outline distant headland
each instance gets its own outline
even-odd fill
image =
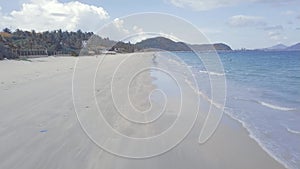
[[[283,44],[279,44],[266,48],[261,49],[259,50],[270,51],[300,51],[300,43],[296,43],[296,44],[289,46],[287,46]]]

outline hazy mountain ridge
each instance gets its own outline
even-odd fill
[[[226,44],[222,43],[217,43],[213,44],[196,44],[190,45],[193,50],[200,51],[214,50],[221,51],[230,51],[232,50],[231,47]]]
[[[222,51],[230,51],[232,50],[230,46],[227,45],[222,43],[210,44],[189,44],[182,42],[176,42],[164,37],[155,37],[153,38],[149,38],[135,44],[137,50],[153,49],[157,49],[169,51],[191,51],[192,49],[198,51],[215,51],[213,50]]]
[[[300,43],[296,43],[298,44],[295,44],[286,48],[286,50],[295,50],[299,51],[300,49]]]
[[[266,48],[261,49],[261,50],[270,51],[300,51],[300,43],[296,43],[296,44],[289,46],[287,46],[283,44],[279,44]]]

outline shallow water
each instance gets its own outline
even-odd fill
[[[214,76],[226,76],[227,86],[227,96],[225,108],[225,113],[242,124],[250,133],[250,137],[256,140],[262,148],[274,158],[289,168],[300,168],[300,72],[300,52],[275,52],[252,51],[227,52],[219,53],[220,58],[224,68],[224,72],[212,72],[207,71],[199,58],[193,52],[179,52],[175,54],[190,67],[197,78],[199,87],[202,92],[210,96],[210,84],[203,80]],[[209,57],[210,54],[200,54],[201,57]],[[215,63],[212,59],[211,64]],[[178,58],[173,59],[178,60]]]

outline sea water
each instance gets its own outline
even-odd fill
[[[224,72],[210,72],[206,70],[204,65],[196,54],[191,52],[179,52],[175,54],[186,64],[190,67],[199,81],[199,88],[208,84],[201,83],[201,78],[208,75],[213,76],[226,76],[227,88],[226,104],[224,112],[230,117],[240,122],[249,132],[251,137],[269,154],[275,159],[287,167],[293,169],[300,168],[300,52],[286,52],[246,51],[233,51],[231,52],[222,52],[218,53],[224,68]],[[200,57],[209,57],[209,54],[198,53]],[[209,87],[204,87],[203,92],[209,94]]]

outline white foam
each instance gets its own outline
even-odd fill
[[[290,168],[290,169],[294,168],[276,155],[276,152],[274,152],[268,149],[266,145],[269,144],[265,142],[257,137],[254,131],[252,131],[250,126],[248,126],[246,122],[236,117],[231,113],[228,111],[224,111],[224,113],[234,120],[235,120],[240,123],[243,127],[244,128],[248,131],[249,135],[250,138],[257,142],[260,147],[273,158],[281,164],[286,168]]]
[[[290,111],[296,110],[294,108],[282,107],[277,105],[273,105],[269,103],[263,102],[257,102],[264,106],[275,110]]]
[[[291,129],[287,127],[286,126],[287,131],[293,134],[300,134],[300,131],[298,131]]]
[[[191,88],[194,92],[203,98],[207,101],[212,105],[219,109],[223,109],[223,106],[221,104],[214,102],[215,101],[211,99],[206,95],[195,87],[193,86],[192,82],[186,79],[185,80],[185,81]]]
[[[212,72],[200,70],[199,73],[210,74],[208,75],[219,76],[224,76],[224,73]]]
[[[250,101],[255,102],[264,106],[275,110],[288,111],[293,111],[297,109],[294,108],[284,107],[276,105],[275,105],[268,103],[260,101],[248,99],[241,98],[235,97],[232,99],[246,101]]]

